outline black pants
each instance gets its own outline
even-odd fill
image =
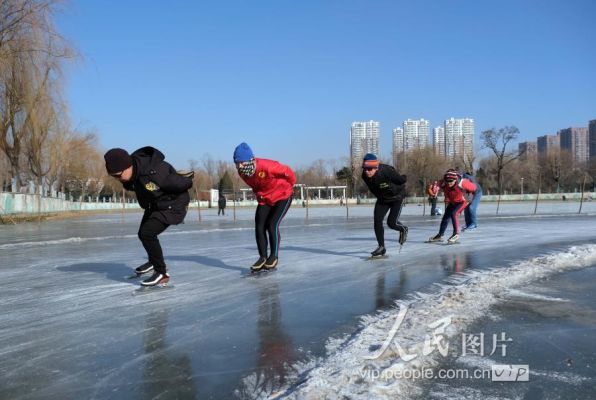
[[[445,232],[450,220],[453,227],[453,235],[460,233],[459,215],[465,210],[466,204],[462,202],[463,203],[451,203],[447,205],[444,213],[442,219],[440,226],[439,235],[442,236]]]
[[[278,256],[278,254],[280,239],[279,226],[282,219],[290,207],[292,200],[291,196],[289,199],[279,201],[272,206],[266,205],[258,205],[255,216],[255,233],[257,245],[260,257],[267,258],[267,234],[269,240],[271,255]]]
[[[220,207],[218,210],[218,216],[221,214],[225,215],[225,211],[224,208]]]
[[[437,197],[430,197],[428,198],[431,208],[430,215],[432,216],[436,215]]]
[[[390,212],[387,221],[387,225],[392,229],[398,231],[403,231],[404,226],[398,219],[400,215],[402,206],[402,200],[398,200],[391,203],[384,203],[376,202],[374,210],[374,225],[375,235],[379,246],[384,246],[384,233],[383,220],[388,211]]]
[[[144,215],[139,228],[138,236],[142,243],[148,255],[148,260],[153,266],[155,271],[159,273],[166,273],[166,266],[161,246],[157,236],[165,230],[169,225],[150,215]]]

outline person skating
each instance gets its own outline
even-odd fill
[[[233,157],[239,175],[247,185],[251,187],[256,197],[258,204],[255,215],[255,234],[259,258],[250,268],[254,272],[264,269],[272,269],[277,266],[280,240],[279,225],[290,207],[292,201],[293,187],[296,181],[295,175],[291,168],[276,161],[260,158],[255,158],[251,149],[246,143],[242,143],[236,147]],[[270,252],[268,257],[267,247],[269,241]]]
[[[460,231],[459,216],[468,204],[465,196],[466,192],[473,195],[476,190],[476,185],[468,179],[461,178],[455,170],[449,169],[445,174],[442,180],[436,182],[433,186],[433,192],[437,194],[442,189],[444,193],[446,207],[442,218],[438,234],[429,238],[429,242],[441,241],[450,219],[453,227],[453,235],[448,239],[448,243],[454,243],[458,241]]]
[[[107,173],[121,182],[124,188],[135,192],[139,204],[144,211],[138,233],[139,238],[148,255],[148,262],[138,267],[135,271],[139,276],[153,271],[152,275],[140,284],[144,286],[150,286],[167,283],[170,277],[168,273],[158,236],[171,225],[179,224],[184,221],[190,199],[188,191],[192,186],[192,171],[184,176],[177,173],[175,169],[164,160],[164,156],[158,149],[148,146],[138,149],[130,155],[126,150],[119,148],[114,148],[105,153],[104,157]]]
[[[400,246],[406,242],[407,238],[408,228],[398,220],[401,212],[402,204],[405,193],[405,184],[408,178],[404,175],[400,175],[392,166],[380,163],[376,155],[369,153],[363,157],[363,166],[362,179],[373,194],[377,198],[374,210],[374,229],[378,247],[371,253],[373,257],[383,256],[386,252],[384,240],[384,232],[383,221],[388,211],[387,225],[392,229],[400,232],[399,237],[399,242]]]
[[[474,177],[468,172],[464,172],[463,177],[464,178],[468,179],[476,185],[476,191],[469,205],[465,208],[464,212],[464,216],[466,225],[461,231],[467,231],[472,230],[477,228],[477,208],[479,204],[480,200],[482,196],[482,188]]]

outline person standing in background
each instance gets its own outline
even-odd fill
[[[225,216],[226,199],[225,196],[226,195],[220,194],[220,196],[218,200],[218,217],[220,214]]]
[[[464,172],[462,176],[472,182],[476,185],[476,191],[473,196],[472,200],[470,202],[469,206],[465,208],[464,213],[465,220],[466,226],[461,231],[467,231],[472,230],[477,228],[477,209],[482,196],[482,189],[475,178],[468,172]]]

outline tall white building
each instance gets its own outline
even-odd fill
[[[416,120],[407,119],[403,123],[403,128],[393,128],[394,138],[394,144],[393,151],[397,153],[404,152],[414,149],[418,149],[426,147],[429,142],[429,121],[424,119]]]
[[[440,126],[433,128],[433,149],[435,153],[441,156],[445,157],[446,152],[445,147],[445,128]]]
[[[445,157],[453,159],[464,159],[469,160],[474,155],[474,120],[470,118],[459,119],[451,118],[444,121],[445,149]]]
[[[422,119],[418,120],[414,120],[408,119],[403,122],[404,142],[403,151],[408,151],[414,149],[419,149],[423,148],[427,146],[429,141],[429,121]]]
[[[402,127],[398,127],[393,129],[393,141],[392,150],[393,162],[394,166],[397,165],[398,158],[400,153],[403,152],[404,144],[404,131]]]
[[[350,148],[351,162],[353,166],[357,167],[361,165],[364,155],[368,153],[373,153],[379,157],[380,122],[371,120],[367,122],[353,122],[351,127],[350,138]]]

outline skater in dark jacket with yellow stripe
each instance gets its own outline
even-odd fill
[[[139,267],[134,271],[139,275],[153,271],[153,275],[141,283],[145,286],[151,286],[168,282],[169,278],[161,246],[157,236],[171,225],[182,223],[185,217],[190,199],[188,191],[192,186],[192,172],[182,176],[168,163],[164,160],[165,156],[158,149],[148,146],[139,149],[129,155],[125,149],[115,148],[108,151],[104,156],[107,171],[109,175],[119,180],[125,189],[135,192],[139,204],[145,211],[139,228],[138,235],[148,255],[148,262]]]
[[[401,212],[402,204],[405,194],[405,184],[408,178],[404,175],[400,175],[392,166],[384,164],[380,164],[376,156],[370,153],[365,155],[363,162],[363,166],[362,179],[377,199],[374,211],[374,226],[375,234],[378,244],[378,248],[371,253],[373,257],[383,256],[386,252],[384,238],[384,233],[383,222],[385,215],[389,212],[387,221],[387,225],[392,229],[400,232],[399,239],[400,246],[404,244],[407,238],[408,228],[398,220]]]

